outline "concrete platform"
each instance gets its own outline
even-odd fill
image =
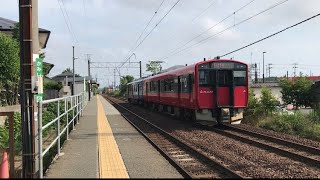
[[[183,178],[178,171],[151,145],[135,128],[131,126],[109,102],[102,98],[101,100],[114,136],[117,142],[119,149],[128,172],[130,178]]]
[[[72,132],[69,137],[72,139],[67,141],[62,148],[64,155],[59,157],[50,167],[44,178],[134,178],[183,178],[176,169],[172,167],[166,159],[141,135],[124,119],[116,109],[101,96],[93,97],[88,104],[80,120],[80,124],[76,126],[76,130]]]
[[[72,131],[69,136],[70,140],[65,141],[61,151],[64,155],[57,158],[51,165],[44,176],[44,178],[99,178],[98,149],[98,141],[97,137],[98,133],[97,124],[97,99],[93,97],[84,110],[83,115],[80,119],[79,124],[75,126],[75,130]]]

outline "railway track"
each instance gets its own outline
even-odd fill
[[[291,159],[297,161],[298,161],[313,167],[320,168],[320,149],[315,147],[309,146],[279,138],[259,133],[231,125],[227,125],[221,126],[217,128],[212,128],[212,126],[200,125],[201,127],[207,130],[213,131],[221,135],[246,143],[266,150]],[[195,125],[198,126],[199,124]]]
[[[258,147],[275,153],[303,163],[320,169],[320,149],[313,147],[293,142],[278,138],[259,133],[237,127],[230,125],[226,125],[216,128],[210,129],[210,130],[227,137]]]
[[[113,100],[104,96],[107,100],[113,104],[121,113],[124,118],[138,130],[141,134],[169,160],[171,164],[175,166],[182,175],[187,178],[245,178],[238,172],[234,171],[230,169],[225,165],[218,161],[212,156],[209,156],[199,149],[194,148],[184,141],[178,138],[171,135],[159,127],[151,123],[145,119],[119,104]]]

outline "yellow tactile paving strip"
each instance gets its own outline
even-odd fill
[[[127,171],[122,158],[111,128],[107,120],[107,118],[105,114],[103,106],[99,98],[101,97],[97,96],[97,116],[98,130],[99,158],[99,174],[100,178],[129,178]]]

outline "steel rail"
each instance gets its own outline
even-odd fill
[[[290,159],[301,162],[308,165],[315,167],[320,168],[320,161],[316,159],[311,158],[303,155],[286,150],[283,148],[278,147],[271,145],[267,143],[259,142],[261,141],[251,139],[247,137],[242,136],[237,134],[217,128],[211,128],[211,131],[215,132],[222,135],[239,141],[250,145],[252,146],[256,146],[256,147],[267,150],[267,151],[275,153],[281,156],[284,156]]]
[[[169,139],[170,142],[174,142],[177,146],[193,154],[198,158],[199,158],[201,162],[207,162],[209,167],[214,167],[220,169],[219,174],[227,174],[229,179],[230,178],[247,178],[242,176],[238,173],[230,169],[224,165],[217,161],[213,159],[204,153],[189,145],[184,141],[168,133],[159,127],[142,117],[126,108],[108,97],[104,96],[105,98],[117,106],[123,109],[141,120],[146,123],[150,126],[155,129],[168,139]],[[177,168],[179,172],[183,172],[183,177],[188,177],[197,178],[197,176],[193,175],[182,167],[179,162],[177,162],[173,159],[163,150],[151,139],[138,127],[122,113],[120,114],[140,132],[148,141],[152,143],[153,146],[160,150],[161,154],[164,154],[167,159]]]

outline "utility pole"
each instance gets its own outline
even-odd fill
[[[91,64],[90,59],[90,54],[85,54],[87,55],[88,63],[88,74],[89,78],[88,76],[89,80],[88,93],[88,97],[90,98],[88,98],[90,102],[91,96],[91,79],[90,66],[90,62]]]
[[[258,78],[257,73],[257,64],[256,63],[254,64],[255,70],[255,83],[258,83],[258,79],[257,76]]]
[[[35,165],[34,142],[35,129],[34,124],[34,114],[35,110],[34,105],[34,96],[32,86],[32,77],[34,74],[34,70],[32,50],[32,0],[19,0],[19,6],[20,40],[20,91],[21,99],[20,97],[21,111],[21,116],[22,138],[22,178],[34,178]]]
[[[75,62],[74,51],[74,46],[72,46],[73,50],[73,78],[72,91],[72,95],[75,95],[75,64],[74,66]]]
[[[116,69],[114,69],[114,84],[113,91],[115,91],[116,81]]]
[[[35,78],[34,82],[33,83],[35,87],[35,80],[36,81],[38,81],[38,87],[36,87],[37,88],[33,90],[34,95],[34,99],[37,99],[37,95],[41,96],[41,100],[34,101],[34,122],[33,137],[34,147],[33,145],[34,158],[33,162],[34,164],[33,177],[38,178],[39,178],[42,170],[40,163],[40,159],[39,152],[41,147],[39,139],[41,138],[42,134],[39,133],[39,129],[42,125],[42,123],[39,125],[37,122],[38,119],[43,119],[37,115],[41,114],[42,108],[42,104],[39,102],[42,101],[43,93],[43,77],[37,73],[37,77],[36,75],[35,77],[36,73],[32,73]],[[32,69],[38,68],[38,66],[35,66],[36,62],[37,62],[36,58],[40,58],[40,54],[41,48],[40,49],[39,44],[38,11],[38,0],[32,0],[32,37],[33,63],[35,68]]]
[[[293,66],[294,72],[294,78],[296,75],[296,70],[298,67],[297,68],[298,63],[294,63],[293,65],[295,66]]]
[[[264,82],[264,54],[267,52],[263,52],[263,84]]]
[[[271,69],[272,68],[271,65],[273,64],[269,63],[268,65],[269,77],[270,79]]]
[[[141,61],[139,61],[140,71],[140,78],[142,78],[142,68]]]

